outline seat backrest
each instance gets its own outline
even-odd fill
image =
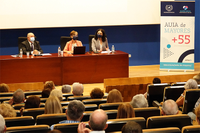
[[[24,108],[25,104],[15,104],[11,106],[16,110],[20,110],[23,106]]]
[[[161,84],[151,84],[147,86],[147,98],[149,106],[150,107],[152,106],[152,102],[155,101],[162,102],[163,100],[163,95],[165,86],[166,87],[171,85],[167,83],[163,83]]]
[[[183,86],[187,83],[185,82],[175,82],[170,85],[172,86]]]
[[[40,98],[40,102],[45,103],[48,98]]]
[[[62,96],[66,98],[66,100],[69,96],[73,96],[73,94],[72,93],[61,93],[64,95]]]
[[[108,110],[117,110],[119,105],[123,103],[124,102],[117,102],[115,103],[104,103],[99,105],[99,109]]]
[[[36,121],[36,117],[39,115],[44,114],[44,108],[32,108],[30,109],[24,109],[23,112],[23,116],[33,116],[33,117]]]
[[[67,42],[71,40],[71,37],[65,36],[61,36],[60,41],[60,45],[62,52]]]
[[[26,96],[35,95],[41,95],[42,93],[42,91],[25,91],[24,93],[26,98],[29,98]]]
[[[68,105],[70,101],[60,101],[61,105],[64,106],[68,106]]]
[[[182,112],[183,114],[187,114],[188,112],[192,112],[195,105],[195,104],[200,97],[200,89],[189,89],[187,90],[186,91],[186,92],[183,105]]]
[[[22,48],[21,43],[26,40],[27,40],[27,37],[18,37],[18,50],[20,51],[21,46]]]
[[[96,35],[89,35],[89,51],[92,51],[92,38],[96,37],[94,36]]]
[[[66,124],[56,124],[54,125],[54,129],[60,130],[62,133],[77,133],[78,124],[80,123],[68,123]]]
[[[175,101],[177,100],[184,91],[185,90],[184,86],[168,86],[170,87],[165,87],[164,92],[163,98],[163,102],[166,100],[171,99]]]
[[[76,100],[80,100],[81,101],[85,99],[91,99],[91,97],[89,96],[70,96],[66,99],[69,101]]]
[[[14,97],[0,97],[0,103],[4,103],[2,102],[12,99]]]
[[[32,125],[35,125],[35,121],[33,117],[31,116],[23,116],[21,117],[8,117],[4,118],[6,123],[6,127],[23,126]]]
[[[179,128],[175,127],[166,127],[168,128],[163,128],[149,129],[143,129],[143,133],[181,133],[181,130]]]
[[[95,104],[99,107],[100,104],[108,102],[107,101],[107,99],[88,99],[81,101],[85,104]]]
[[[97,104],[86,104],[85,107],[85,111],[93,111],[97,109],[98,109],[98,108]]]
[[[179,114],[177,115],[160,116],[156,116],[150,117],[147,119],[147,128],[157,128],[172,127],[179,127],[177,128],[182,129],[182,127],[189,125],[191,125],[191,119],[188,115],[184,114]]]
[[[47,125],[36,125],[32,126],[24,126],[14,127],[10,127],[6,129],[6,133],[46,133],[50,131],[50,127]]]
[[[156,107],[147,107],[145,108],[134,108],[135,113],[135,117],[143,117],[147,120],[148,117],[155,116],[160,116],[160,109]]]
[[[44,125],[45,124],[50,126],[54,124],[58,124],[59,122],[67,119],[66,116],[66,114],[65,113],[62,113],[58,114],[48,114],[38,115],[36,119],[36,124],[39,125]]]
[[[194,125],[190,126],[186,126],[182,128],[182,133],[200,133],[200,125]]]
[[[121,131],[121,129],[123,126],[125,124],[129,121],[134,121],[138,123],[143,128],[141,129],[145,129],[146,125],[145,127],[146,122],[144,118],[142,117],[136,117],[134,118],[117,119],[111,119],[107,121],[108,126],[106,130],[104,131],[108,132]]]
[[[13,96],[13,92],[3,92],[5,93],[0,93],[0,97],[12,97]]]

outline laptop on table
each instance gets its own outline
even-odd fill
[[[87,47],[83,46],[76,46],[78,47],[74,47],[73,55],[74,54],[85,54],[85,48]]]

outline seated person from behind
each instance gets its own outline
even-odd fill
[[[77,100],[72,100],[74,101],[70,101],[68,105],[68,108],[66,110],[66,114],[67,120],[61,121],[60,120],[59,124],[66,123],[78,123],[82,120],[84,111],[85,111],[85,107],[83,103],[81,101]],[[53,124],[51,127],[51,130],[53,130],[54,126]]]
[[[16,117],[17,113],[16,115],[16,110],[9,104],[5,103],[1,103],[3,104],[0,104],[0,113],[4,118],[9,117]]]
[[[129,103],[131,104],[133,108],[141,108],[148,107],[148,102],[146,98],[145,98],[143,94],[138,94],[134,96],[133,95],[132,101]]]
[[[121,94],[121,92],[116,89],[112,89],[109,93],[107,99],[107,103],[112,103],[119,102],[123,102],[123,98]]]
[[[51,90],[50,88],[45,88],[47,89],[43,89],[41,96],[42,94],[42,98],[48,98],[50,94]]]
[[[54,114],[63,113],[61,104],[59,99],[55,96],[51,96],[48,98],[47,99],[45,103],[45,109],[44,114]]]
[[[6,124],[4,119],[2,115],[0,115],[0,133],[6,133]]]
[[[184,86],[185,90],[184,91],[181,95],[176,101],[176,102],[178,106],[182,106],[183,104],[186,91],[186,90],[191,89],[198,89],[198,87],[197,82],[193,79],[189,79]]]
[[[130,121],[128,122],[123,126],[121,130],[122,130],[122,133],[143,133],[142,128],[139,124],[133,121]]]
[[[82,42],[78,40],[78,32],[73,30],[73,31],[70,32],[70,36],[72,40],[67,42],[64,48],[63,52],[72,53],[73,53],[74,49],[74,47],[78,46],[82,46]]]
[[[50,93],[50,98],[52,96],[56,96],[61,102],[62,100],[62,96],[63,98],[62,91],[59,89],[53,89]]]
[[[199,126],[200,124],[200,105],[196,107],[195,110],[196,118]]]
[[[118,108],[117,119],[122,118],[131,118],[135,117],[135,113],[134,108],[129,104],[131,103],[122,103],[124,104],[120,104]]]
[[[36,41],[35,39],[35,35],[34,34],[30,32],[30,33],[27,34],[27,40],[22,42],[21,45],[20,49],[21,48],[23,52],[23,54],[27,54],[25,53],[28,52],[32,54],[38,55],[40,53],[38,52],[43,53],[43,51],[40,46],[39,41]]]
[[[95,34],[95,36],[96,37],[92,38],[92,51],[96,53],[97,52],[108,51],[109,50],[108,41],[106,37],[105,31],[102,29],[98,29]]]
[[[62,88],[62,93],[71,93],[71,86],[69,85],[63,85]]]
[[[9,92],[9,88],[7,84],[3,83],[1,84],[0,85],[0,93]]]
[[[165,101],[162,106],[161,113],[163,115],[175,115],[179,113],[178,107],[175,101],[170,99],[169,99]]]
[[[74,96],[82,96],[83,94],[84,88],[82,84],[78,82],[74,82],[76,83],[73,83],[72,88],[73,88],[72,92]]]
[[[44,85],[44,89],[48,88],[52,91],[54,88],[55,90],[55,85],[53,81],[46,81]]]
[[[13,98],[9,100],[9,104],[11,105],[14,104],[24,104],[25,96],[23,90],[19,89],[17,89],[13,94]]]
[[[33,96],[28,97],[26,100],[25,105],[25,109],[34,108],[39,108],[40,106],[40,98],[37,96],[31,95]]]
[[[196,84],[200,84],[200,72],[199,74],[194,76],[193,79],[198,83]]]
[[[99,88],[95,88],[91,91],[90,95],[92,99],[99,99],[103,98],[104,94],[104,92]]]

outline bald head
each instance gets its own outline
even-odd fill
[[[94,111],[90,116],[89,124],[92,130],[97,131],[105,130],[107,128],[107,124],[106,123],[108,119],[108,117],[105,111],[101,110],[102,109],[98,109]]]
[[[178,107],[175,101],[170,99],[168,100],[167,100],[163,103],[162,110],[164,115],[174,115],[178,113]]]
[[[31,37],[35,37],[35,36],[32,32],[29,32],[27,35],[27,39],[30,43],[30,39]]]

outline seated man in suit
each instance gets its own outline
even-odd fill
[[[36,41],[35,39],[35,35],[34,34],[30,32],[30,33],[27,34],[27,40],[22,42],[21,45],[20,49],[21,48],[23,52],[23,54],[27,54],[25,53],[30,52],[32,54],[38,55],[40,53],[38,52],[43,53],[43,51],[40,46],[39,41]]]

